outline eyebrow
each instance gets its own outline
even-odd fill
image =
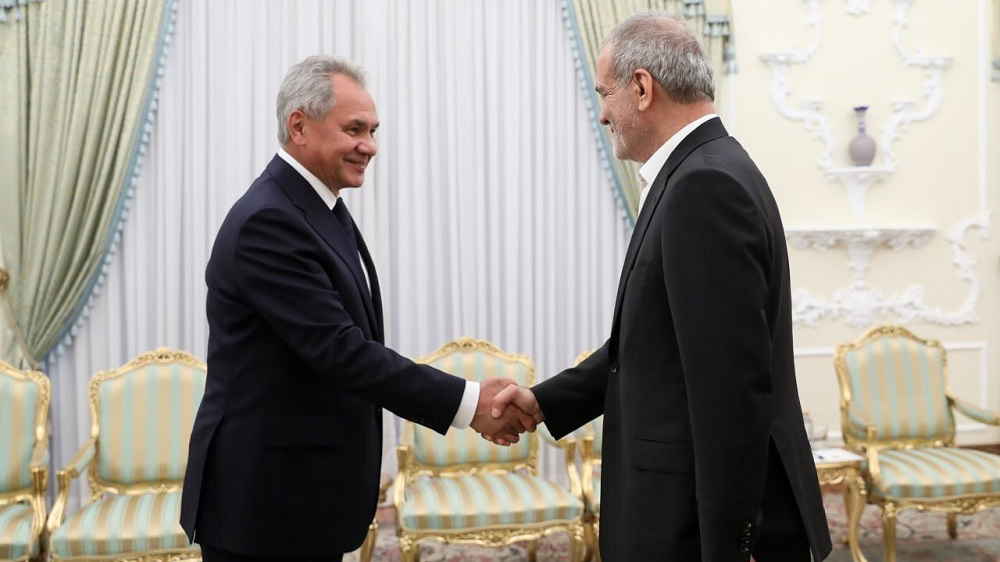
[[[361,127],[369,127],[372,129],[377,129],[380,123],[376,122],[372,124],[366,121],[361,119],[355,118],[350,121],[348,126]]]

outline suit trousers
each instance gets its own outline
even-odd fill
[[[338,562],[342,561],[343,554],[333,554],[317,556],[299,557],[259,557],[248,555],[234,553],[219,549],[206,545],[200,545],[203,562]]]

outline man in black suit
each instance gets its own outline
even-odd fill
[[[479,385],[413,362],[385,347],[379,284],[372,257],[339,196],[340,189],[362,185],[367,164],[376,153],[377,114],[359,67],[335,56],[313,56],[290,68],[277,97],[280,151],[230,211],[220,229],[207,267],[209,340],[206,390],[192,430],[180,519],[189,539],[200,544],[205,562],[236,560],[337,560],[361,544],[376,509],[381,458],[382,407],[443,433],[450,427],[471,427],[504,441],[535,425],[531,418],[496,420],[489,412],[495,393],[511,382],[494,378]]]
[[[604,562],[667,561],[756,562],[821,560],[831,551],[831,542],[799,401],[794,371],[788,258],[781,219],[767,182],[743,148],[728,134],[714,111],[712,70],[700,44],[682,20],[651,11],[622,21],[611,33],[597,60],[596,89],[603,101],[600,120],[611,129],[616,157],[642,162],[640,211],[624,262],[609,340],[584,362],[527,390],[512,385],[497,395],[494,414],[512,403],[541,414],[553,436],[560,437],[603,413],[604,417],[600,547]]]

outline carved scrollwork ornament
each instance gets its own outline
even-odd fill
[[[10,279],[10,275],[6,269],[0,268],[0,293],[5,291]]]

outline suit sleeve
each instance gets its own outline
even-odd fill
[[[771,335],[766,314],[771,256],[768,232],[762,212],[745,189],[732,177],[720,171],[701,169],[678,178],[664,202],[666,215],[662,242],[664,275],[685,381],[695,457],[696,494],[704,560],[737,560],[744,524],[756,525],[764,485],[772,414]]]
[[[303,220],[284,210],[272,207],[259,210],[247,217],[240,226],[232,256],[237,282],[245,297],[290,349],[313,370],[334,377],[340,387],[399,415],[442,433],[446,432],[456,413],[465,387],[465,380],[423,365],[419,365],[377,342],[368,340],[346,311],[339,293],[322,267],[315,235]]]
[[[591,420],[603,414],[609,369],[608,341],[577,366],[566,370],[536,385],[532,389],[546,418],[546,427],[555,438],[559,439]]]

